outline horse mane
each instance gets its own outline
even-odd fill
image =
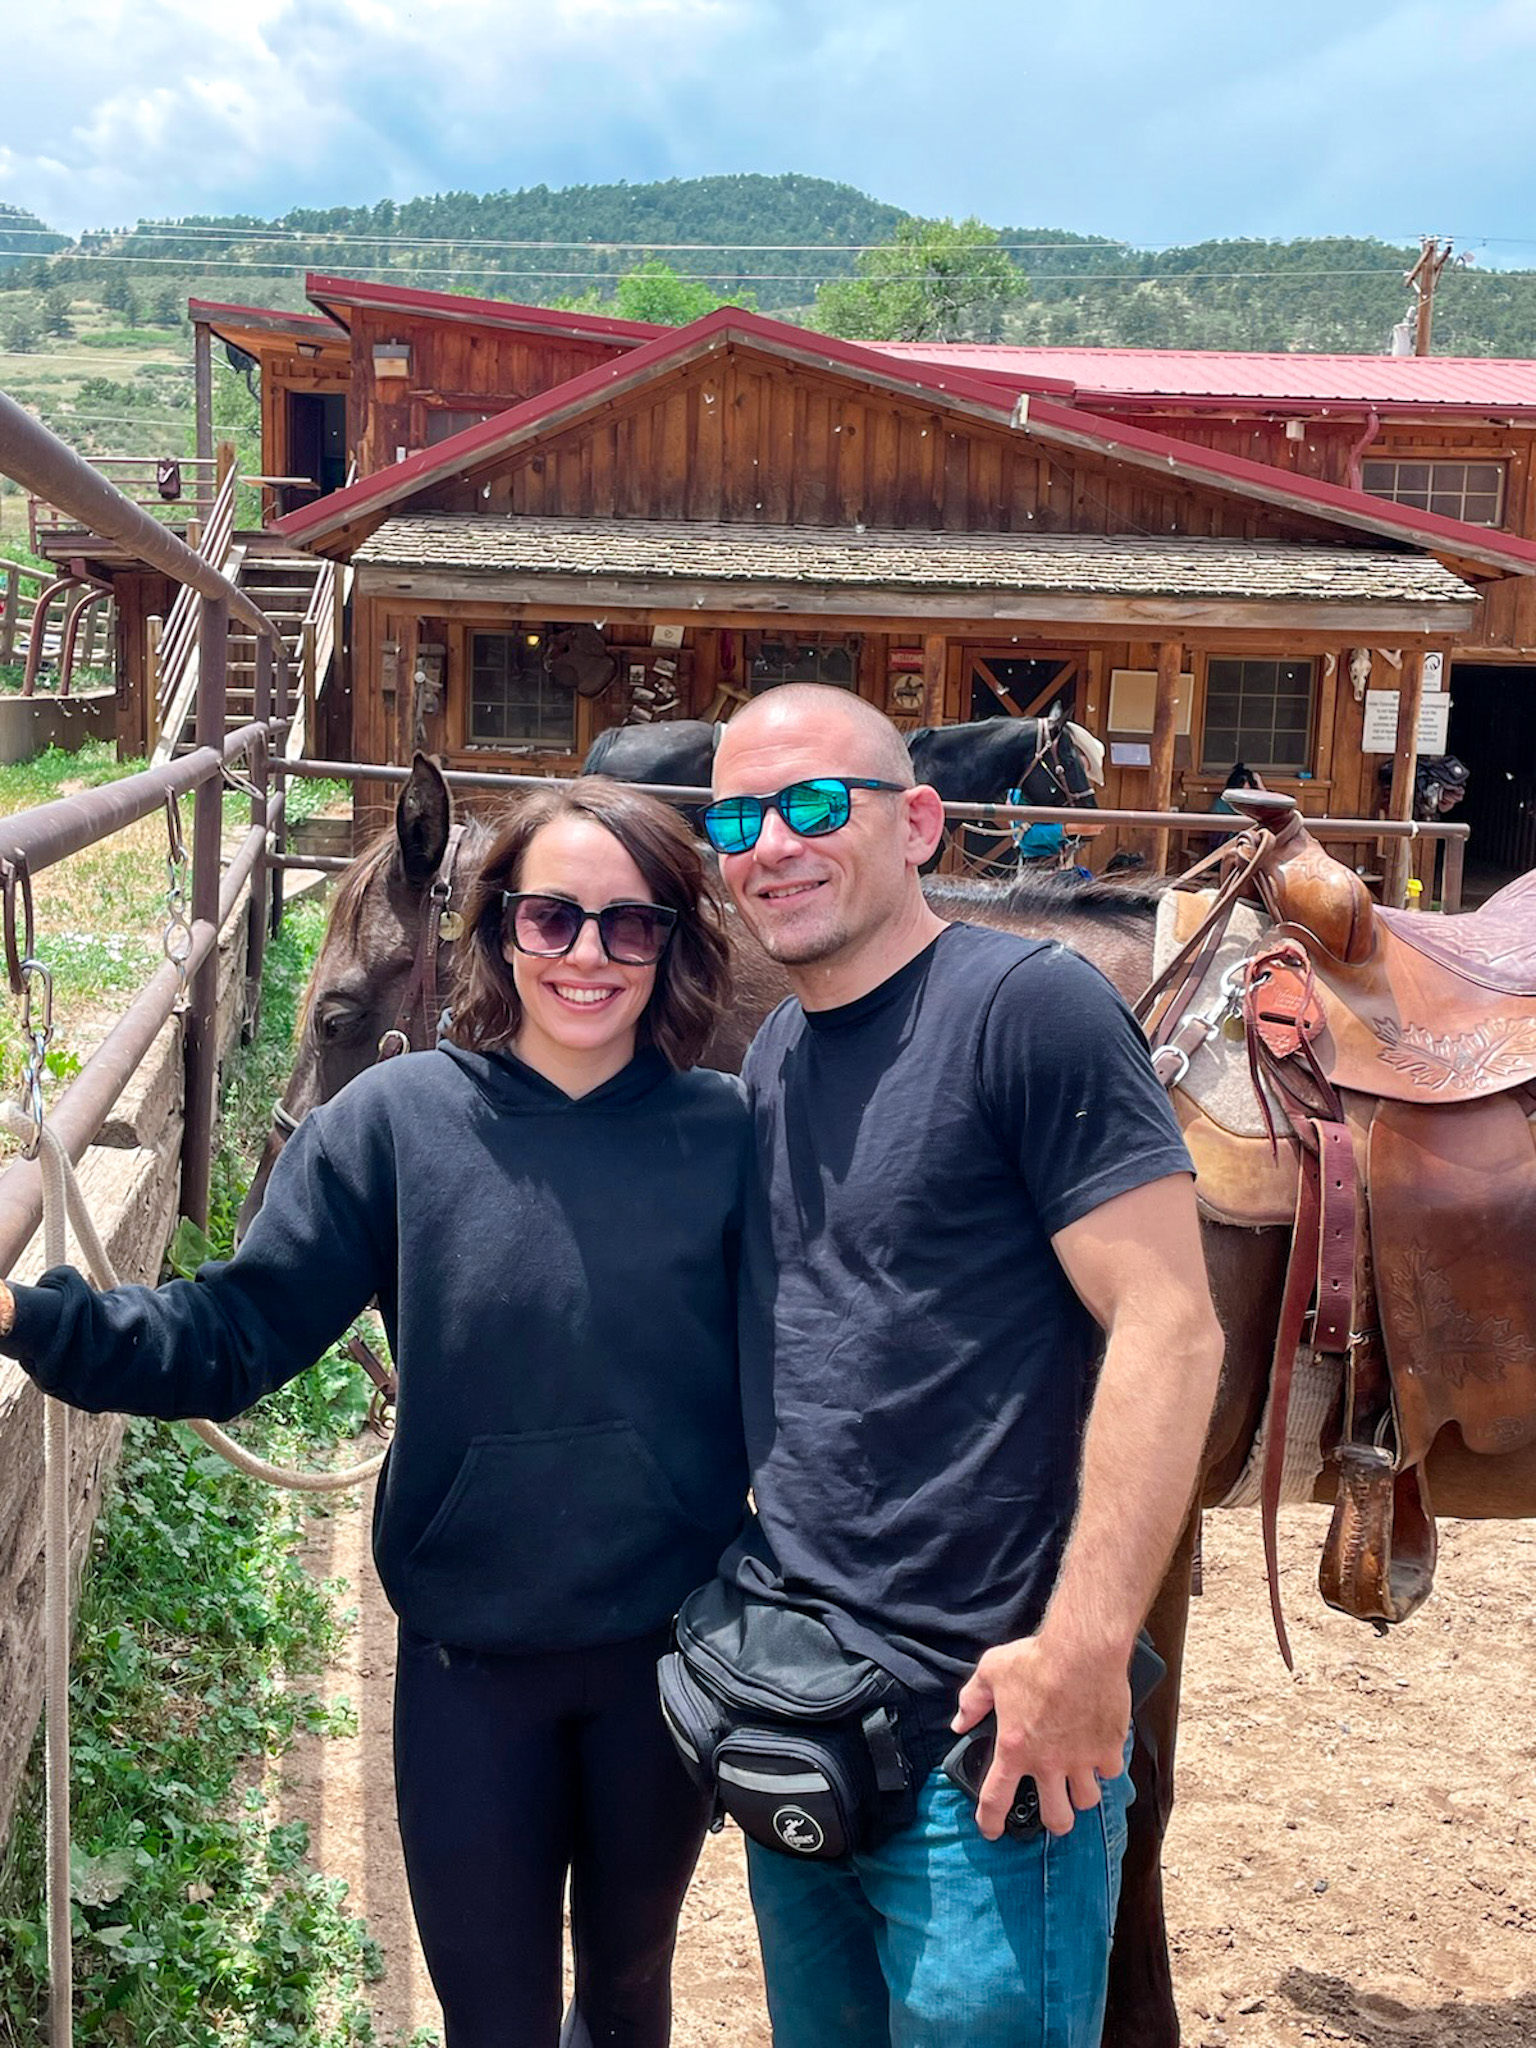
[[[1152,917],[1169,884],[1163,879],[1083,878],[1067,871],[1026,874],[1002,881],[960,877],[935,876],[924,879],[924,894],[937,914],[960,918],[988,913],[1023,919],[1047,919],[1054,923],[1079,917],[1099,922],[1120,920],[1142,922]]]

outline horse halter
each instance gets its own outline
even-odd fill
[[[452,825],[440,864],[422,899],[419,928],[411,972],[395,1023],[381,1035],[376,1048],[375,1063],[432,1047],[443,1006],[440,982],[440,948],[454,944],[463,935],[463,917],[451,907],[455,867],[466,829],[462,823]],[[280,1146],[302,1122],[279,1100],[272,1107],[271,1124]]]
[[[1048,720],[1040,717],[1037,722],[1037,748],[1033,758],[1019,780],[1017,787],[1021,793],[1030,778],[1038,768],[1046,775],[1055,794],[1067,808],[1078,808],[1093,804],[1092,787],[1073,793],[1061,768],[1060,753],[1064,728],[1050,729]]]
[[[455,943],[463,934],[463,918],[450,908],[455,864],[465,829],[461,823],[452,825],[442,859],[423,901],[420,927],[413,965],[396,1024],[382,1035],[377,1046],[376,1064],[410,1051],[429,1049],[434,1042],[442,1007],[438,970],[440,945]],[[422,1028],[419,1042],[415,1033],[418,1019]]]

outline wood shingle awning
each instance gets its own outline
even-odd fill
[[[1417,553],[1316,544],[1163,537],[827,529],[741,524],[419,514],[390,517],[353,555],[361,591],[423,600],[474,600],[693,612],[805,613],[825,609],[841,615],[1153,624],[1195,624],[1444,635],[1471,625],[1477,592],[1432,557]]]

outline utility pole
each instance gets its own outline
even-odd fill
[[[1416,294],[1413,355],[1426,356],[1430,353],[1434,294],[1440,276],[1452,253],[1452,242],[1447,238],[1442,249],[1438,236],[1422,236],[1420,254],[1414,266],[1405,276],[1405,285]]]

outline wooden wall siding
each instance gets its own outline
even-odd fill
[[[414,450],[427,445],[427,419],[435,408],[494,413],[578,376],[623,351],[599,342],[537,335],[434,318],[354,308],[352,319],[352,363],[349,439],[364,474],[396,461],[398,448]],[[411,348],[410,378],[377,384],[372,367],[375,343],[405,341]]]
[[[503,467],[444,485],[420,502],[464,513],[636,518],[958,531],[1121,532],[1337,540],[1337,529],[1295,512],[1245,501],[1077,451],[1065,456],[1006,429],[968,422],[881,393],[851,393],[845,383],[730,352],[681,369],[663,385],[615,403],[511,458]]]
[[[1383,423],[1377,436],[1361,452],[1362,459],[1469,461],[1500,461],[1507,467],[1503,530],[1536,540],[1536,430],[1466,421],[1426,424],[1395,420]],[[1352,454],[1365,431],[1364,419],[1330,420],[1308,418],[1303,441],[1288,439],[1283,418],[1265,421],[1196,419],[1170,412],[1157,416],[1136,415],[1137,422],[1204,448],[1244,456],[1311,479],[1348,486]],[[1536,578],[1508,577],[1481,586],[1484,600],[1474,625],[1458,644],[1465,656],[1528,661],[1536,652]]]

